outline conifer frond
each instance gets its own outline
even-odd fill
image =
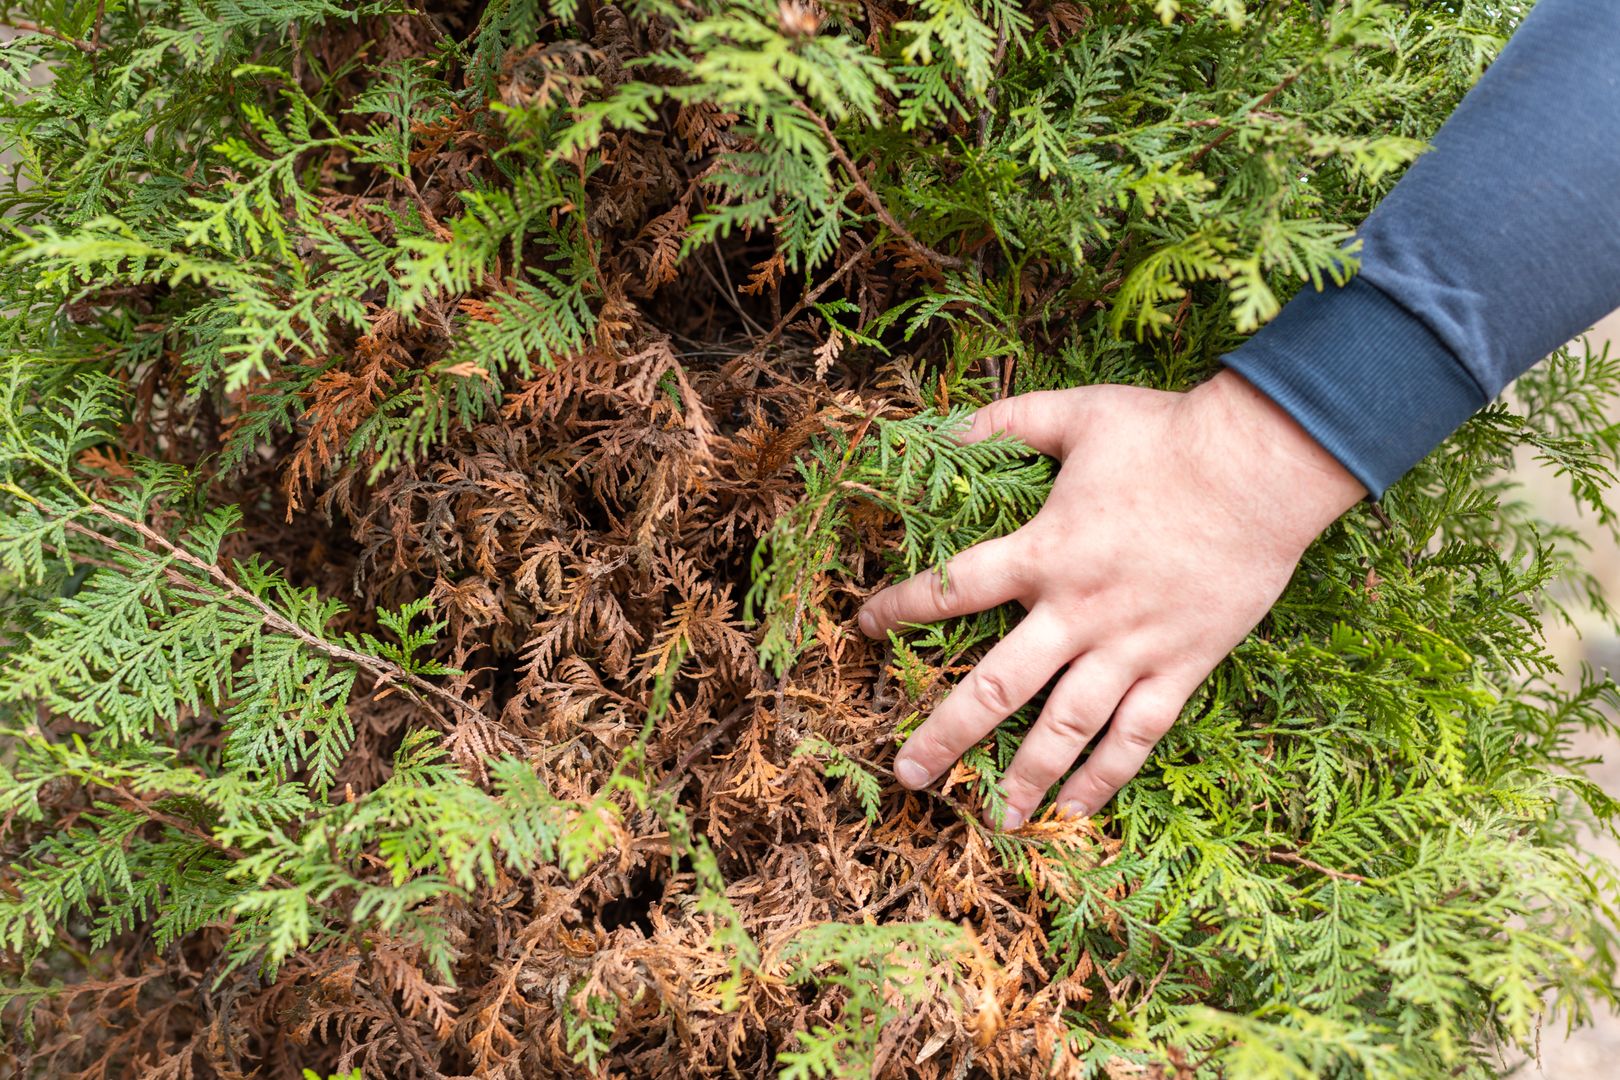
[[[1559,684],[1542,626],[1573,598],[1609,614],[1572,530],[1539,520],[1500,471],[1520,451],[1541,460],[1607,528],[1620,432],[1602,413],[1620,378],[1612,353],[1565,350],[1473,420],[1374,507],[1355,508],[1315,544],[1266,620],[1200,688],[1143,773],[1100,816],[997,831],[1001,779],[1042,701],[1020,709],[926,794],[890,782],[893,749],[1019,616],[1011,607],[865,640],[852,616],[873,589],[1017,527],[1040,508],[1055,466],[1010,441],[956,442],[969,411],[1005,394],[1098,382],[1186,390],[1300,288],[1333,288],[1356,270],[1350,235],[1508,36],[1522,4],[948,1],[830,5],[771,0],[496,1],[468,8],[294,0],[154,0],[139,6],[23,4],[12,15],[40,29],[0,44],[0,201],[10,225],[0,275],[0,910],[7,1043],[27,1075],[354,1075],[900,1076],[1487,1077],[1504,1046],[1531,1049],[1548,1012],[1580,1019],[1615,997],[1614,876],[1582,852],[1579,827],[1614,828],[1620,804],[1591,781],[1572,736],[1612,728],[1613,683]]]

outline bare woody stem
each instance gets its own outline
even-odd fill
[[[193,822],[158,809],[124,786],[117,786],[111,790],[132,809],[154,822],[168,826],[199,840],[212,849],[239,861],[248,858],[247,852],[222,842]],[[293,882],[278,874],[272,874],[269,879],[280,888],[295,888]]]
[[[791,310],[778,321],[761,344],[768,344],[774,342],[796,318],[817,302],[826,291],[836,282],[847,275],[854,266],[871,248],[872,240],[863,240],[858,246],[831,275],[804,294]]]
[[[921,260],[947,269],[960,270],[966,267],[966,262],[958,257],[937,251],[920,242],[914,235],[896,220],[867,182],[860,170],[841,145],[830,127],[822,116],[803,102],[797,102],[798,108],[815,123],[822,133],[833,155],[848,174],[859,193],[884,226]]]
[[[1187,160],[1187,165],[1196,165],[1206,156],[1232,136],[1237,129],[1233,124],[1223,128],[1209,141],[1192,154]],[[1304,68],[1292,72],[1266,92],[1247,112],[1251,114],[1256,111],[1267,107],[1277,95],[1290,86],[1303,74]]]
[[[6,25],[25,32],[38,34],[58,40],[71,46],[86,54],[93,54],[104,48],[100,44],[84,41],[47,26],[29,20],[18,18],[7,18],[0,21],[0,25]]]
[[[1370,878],[1350,872],[1337,870],[1297,853],[1286,851],[1272,850],[1264,853],[1263,857],[1266,862],[1290,864],[1312,870],[1334,879],[1365,884],[1371,882]]]

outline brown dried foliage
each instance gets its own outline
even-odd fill
[[[479,711],[437,716],[399,694],[359,695],[350,708],[359,734],[336,787],[362,790],[380,781],[406,728],[440,721],[454,759],[477,777],[492,754],[526,756],[561,798],[590,798],[639,731],[653,683],[684,650],[672,705],[648,748],[649,770],[712,842],[733,903],[765,956],[733,1011],[721,1008],[724,957],[709,945],[715,920],[694,910],[694,881],[654,814],[630,815],[617,853],[574,882],[543,866],[443,909],[459,947],[454,986],[437,982],[410,943],[371,936],[291,960],[268,985],[242,970],[218,981],[223,933],[207,932],[160,958],[132,934],[109,966],[123,975],[72,987],[37,1010],[38,1043],[19,1054],[53,1077],[281,1077],[360,1066],[368,1077],[561,1077],[587,1074],[566,1043],[565,1022],[593,994],[619,1001],[614,1052],[599,1075],[640,1079],[768,1075],[796,1032],[838,1018],[842,994],[790,985],[780,950],[799,930],[822,921],[895,923],[941,917],[969,929],[974,949],[931,973],[941,993],[881,1032],[877,1076],[1027,1078],[1041,1059],[1077,1074],[1061,1012],[1100,993],[1128,997],[1084,956],[1069,976],[1055,979],[1041,902],[991,848],[959,769],[937,793],[886,788],[877,823],[799,745],[818,736],[887,779],[898,723],[943,692],[939,677],[919,701],[900,691],[885,652],[854,630],[854,607],[877,582],[896,523],[867,510],[849,576],[814,584],[843,622],[820,622],[808,656],[780,682],[763,672],[739,608],[754,542],[800,494],[793,463],[816,436],[862,412],[907,411],[944,404],[901,363],[862,367],[813,321],[769,236],[743,236],[677,260],[681,231],[700,202],[710,149],[734,139],[726,113],[682,107],[649,134],[609,134],[587,207],[601,265],[601,329],[590,348],[509,387],[498,412],[371,484],[368,460],[343,461],[344,442],[401,376],[443,354],[451,314],[487,319],[493,290],[442,300],[412,327],[384,308],[311,388],[297,429],[214,488],[245,507],[247,530],[233,542],[281,563],[295,581],[348,602],[354,629],[369,625],[365,612],[431,594],[448,624],[441,657],[465,672],[448,686]],[[349,179],[320,193],[329,211],[355,214],[386,237],[379,199],[419,209],[431,225],[457,213],[457,192],[493,176],[498,126],[470,111],[416,131],[415,183],[348,165]],[[149,369],[125,443],[133,452],[195,463],[216,449],[252,399],[240,393],[227,416],[181,392],[188,373],[172,355]],[[610,84],[630,48],[618,13],[600,8],[594,43],[540,46],[507,57],[500,95],[509,103],[575,93],[569,76],[589,73]],[[873,233],[847,236],[825,279],[871,315],[940,271],[907,245],[873,246]],[[331,71],[368,41],[394,56],[425,56],[455,12],[342,28],[309,46]],[[1041,855],[1050,846],[1108,859],[1113,846],[1085,823],[1045,820],[1023,831],[1037,884],[1063,887]]]

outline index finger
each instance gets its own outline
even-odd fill
[[[884,589],[867,600],[859,615],[860,629],[870,637],[880,637],[906,623],[928,623],[981,611],[1020,597],[1026,582],[1026,560],[1020,559],[1016,534],[977,544],[949,560],[942,571],[931,569]]]
[[[974,413],[969,428],[959,438],[964,443],[977,442],[996,434],[1005,434],[1016,438],[1037,452],[1054,457],[1062,457],[1067,440],[1073,436],[1077,406],[1086,399],[1087,387],[1028,392],[992,401]]]

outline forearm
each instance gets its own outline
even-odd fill
[[[1301,293],[1276,320],[1223,360],[1279,404],[1376,496],[1525,369],[1620,304],[1620,4],[1582,0],[1541,0],[1503,53],[1436,136],[1433,150],[1420,159],[1360,229],[1362,269],[1348,287]]]

